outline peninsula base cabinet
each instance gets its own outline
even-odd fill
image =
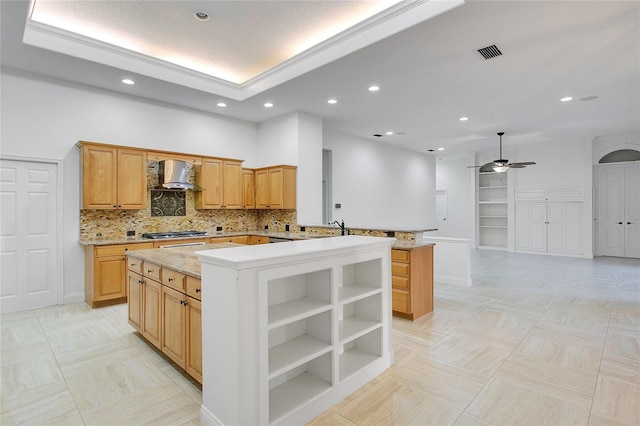
[[[414,320],[429,312],[433,311],[434,307],[433,284],[433,246],[425,246],[409,249],[391,249],[392,271],[392,298],[393,316]]]
[[[359,236],[347,236],[295,242],[288,245],[291,254],[277,253],[267,246],[249,246],[242,248],[212,250],[199,255],[202,265],[202,280],[208,291],[203,297],[203,322],[207,325],[203,341],[203,401],[201,412],[201,424],[304,424],[340,401],[392,365],[390,278],[390,246],[394,240]]]
[[[200,295],[201,291],[200,280],[163,267],[146,262],[142,262],[134,258],[129,258],[128,283],[128,321],[142,336],[193,377],[202,383],[202,335]]]

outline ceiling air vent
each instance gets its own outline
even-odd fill
[[[486,60],[497,57],[502,55],[502,52],[498,49],[496,45],[492,45],[477,50],[478,53]]]

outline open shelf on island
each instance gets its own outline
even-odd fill
[[[269,378],[279,375],[331,350],[331,312],[327,311],[280,327],[269,330]]]
[[[339,321],[339,342],[343,344],[355,339],[377,328],[381,325],[382,314],[381,303],[381,294],[379,293],[342,306],[342,314]]]
[[[381,329],[377,328],[364,335],[342,345],[342,352],[339,356],[339,379],[342,381],[373,362],[381,356],[382,352]]]
[[[331,304],[306,297],[301,298],[271,306],[269,306],[268,316],[269,320],[269,330],[325,311],[331,310],[332,306]]]
[[[331,389],[331,384],[306,371],[269,390],[269,422],[274,423],[289,413],[307,404],[316,397]]]
[[[381,284],[381,266],[379,258],[368,261],[354,264],[344,265],[342,268],[342,283],[338,283],[338,303],[350,303],[359,299],[367,297],[382,291]]]

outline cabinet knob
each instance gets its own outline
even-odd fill
[[[168,282],[172,282],[174,279],[171,277],[169,277],[168,280]]]
[[[619,225],[622,225],[624,223],[622,222],[618,222]]]
[[[153,272],[153,269],[149,269],[148,268],[147,273],[149,273]]]
[[[196,293],[200,293],[201,291],[201,289],[200,288],[196,288],[195,291]]]
[[[633,224],[634,223],[628,222],[626,223],[629,225]]]

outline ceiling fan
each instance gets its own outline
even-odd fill
[[[480,172],[489,172],[488,167],[492,168],[494,172],[501,173],[506,171],[511,168],[524,168],[528,165],[535,165],[535,162],[519,162],[509,163],[509,160],[505,159],[502,159],[502,137],[504,134],[504,132],[498,132],[497,134],[500,138],[500,159],[495,160],[491,163],[486,164],[481,166],[468,166],[468,168],[481,168]]]

